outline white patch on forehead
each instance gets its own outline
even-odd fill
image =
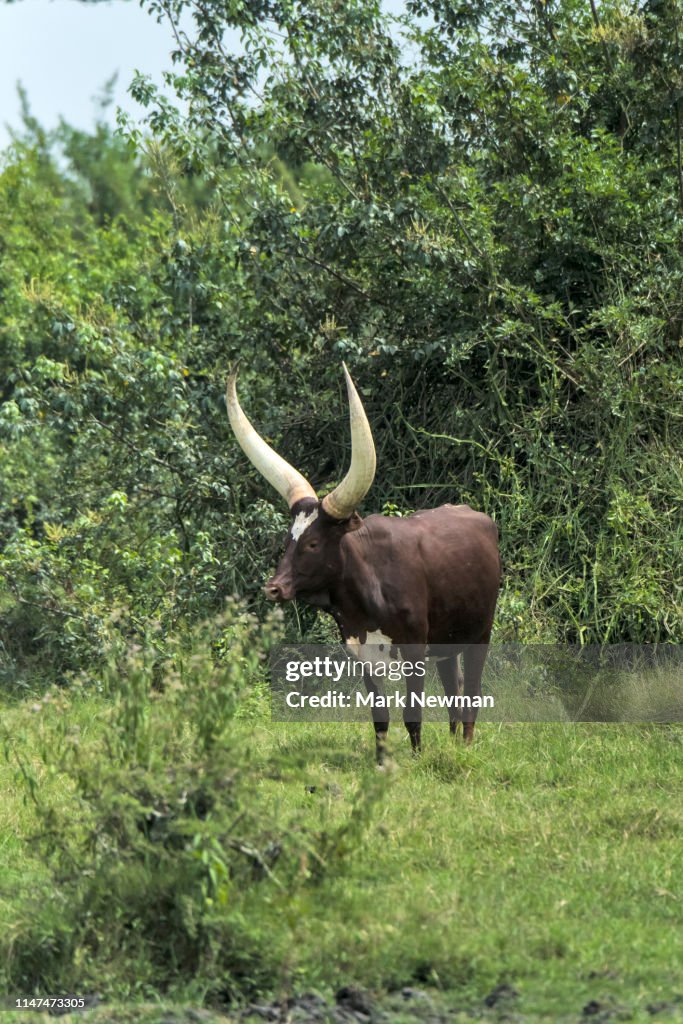
[[[394,641],[380,630],[371,632],[367,632],[365,642],[361,643],[358,637],[349,636],[346,641],[346,646],[353,657],[360,661],[369,662],[374,666],[383,663],[388,666],[392,660],[391,653]]]
[[[302,511],[297,514],[291,528],[291,534],[292,538],[295,542],[299,540],[301,536],[318,517],[318,509],[314,508],[308,513]]]

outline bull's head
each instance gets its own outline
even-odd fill
[[[335,489],[320,501],[310,483],[270,447],[256,431],[241,409],[236,392],[236,371],[228,379],[226,398],[229,420],[238,442],[254,466],[288,503],[292,518],[286,549],[274,575],[265,585],[265,592],[269,599],[281,601],[299,597],[313,604],[326,604],[332,584],[339,576],[342,565],[341,540],[344,534],[358,528],[362,523],[355,510],[371,486],[375,471],[375,451],[370,427],[359,396],[347,370],[344,365],[349,404],[352,444],[351,464],[348,473]]]

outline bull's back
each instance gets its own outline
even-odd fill
[[[424,606],[416,610],[426,617],[429,641],[433,643],[474,643],[487,641],[492,626],[500,581],[500,564],[497,527],[491,518],[464,505],[445,505],[435,509],[422,511],[403,519],[390,519],[374,516],[365,521],[369,528],[388,532],[391,572],[400,583],[405,599]],[[380,522],[371,523],[384,518],[384,528]]]

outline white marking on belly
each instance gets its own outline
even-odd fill
[[[297,514],[291,528],[291,534],[292,538],[295,542],[299,540],[301,536],[318,517],[318,509],[315,508],[308,513],[302,511]]]
[[[391,656],[394,641],[380,630],[371,632],[367,632],[365,642],[361,643],[359,637],[349,636],[346,641],[346,646],[353,657],[360,661],[369,662],[374,666],[382,663],[388,666],[391,661],[396,659]]]

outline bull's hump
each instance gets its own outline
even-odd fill
[[[296,515],[291,528],[291,537],[296,543],[306,530],[315,522],[318,517],[318,508],[313,508],[310,512],[301,511]]]

